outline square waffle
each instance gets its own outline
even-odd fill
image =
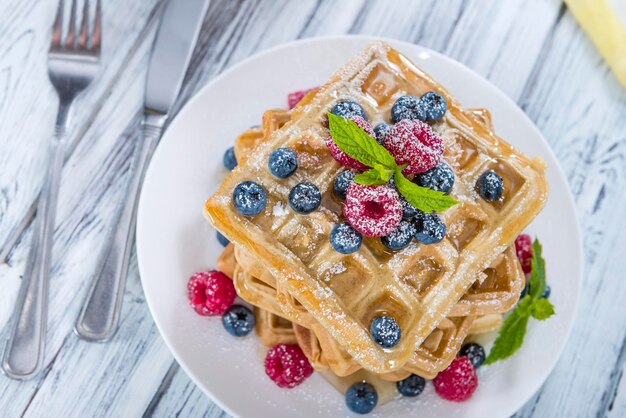
[[[294,297],[360,365],[373,372],[384,373],[400,369],[475,282],[479,273],[493,262],[543,207],[548,193],[541,160],[530,160],[487,129],[475,114],[462,108],[450,94],[402,55],[383,43],[375,43],[351,61],[315,93],[306,97],[293,111],[289,122],[271,134],[270,140],[258,147],[245,164],[240,164],[226,179],[219,189],[205,204],[205,213],[210,222],[230,240],[260,261],[284,291]],[[327,238],[331,229],[341,218],[340,206],[331,198],[332,180],[342,169],[328,153],[324,141],[328,134],[326,115],[337,101],[350,99],[360,103],[372,124],[388,120],[391,106],[396,98],[406,94],[417,96],[431,90],[439,92],[449,104],[446,116],[431,126],[444,138],[445,158],[454,171],[456,179],[451,195],[460,203],[440,215],[448,227],[447,238],[437,244],[425,245],[413,243],[402,250],[390,254],[377,239],[365,238],[362,246],[355,254],[343,255],[333,250]],[[267,192],[267,206],[263,212],[251,219],[238,213],[232,204],[232,192],[236,185],[246,180],[256,181]],[[323,194],[322,207],[308,215],[299,215],[288,209],[287,196],[291,188],[301,181],[313,182]],[[383,313],[395,317],[403,333],[399,343],[391,349],[382,349],[371,338],[368,330],[371,319]],[[279,180],[272,176],[267,168],[268,154],[277,147],[290,147],[298,155],[298,170],[287,179]],[[495,170],[504,180],[503,199],[495,202],[484,201],[475,193],[474,186],[479,175],[489,169]]]
[[[303,312],[296,306],[279,302],[280,296],[274,284],[270,284],[248,272],[238,261],[237,254],[242,254],[231,244],[223,252],[218,261],[218,267],[224,272],[234,272],[233,278],[238,295],[268,313],[293,321],[299,344],[308,344],[303,350],[314,366],[328,368],[338,376],[347,376],[362,368],[306,311]],[[378,374],[381,378],[389,380],[399,380],[412,373],[431,379],[454,359],[463,341],[469,333],[483,333],[499,327],[501,323],[501,314],[490,314],[483,316],[445,317],[428,336],[401,370],[388,373]],[[520,282],[519,278],[523,276],[514,250],[510,247],[491,269],[498,273],[496,282]],[[319,347],[321,351],[317,354],[311,350],[311,340],[316,343],[312,346]],[[238,257],[250,264],[251,257]],[[493,295],[499,294],[498,287],[494,286]],[[515,289],[514,296],[519,298],[519,289]],[[506,264],[511,268],[501,268]]]

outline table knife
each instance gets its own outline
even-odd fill
[[[76,333],[84,340],[100,342],[110,339],[117,329],[121,305],[134,235],[137,202],[147,165],[160,138],[170,110],[178,95],[210,0],[170,0],[165,6],[155,40],[150,60],[146,86],[142,135],[136,144],[133,154],[126,197],[122,203],[112,226],[111,236],[108,240],[96,273],[75,326]]]

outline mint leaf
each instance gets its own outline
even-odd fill
[[[536,238],[532,245],[532,251],[533,253],[531,263],[531,276],[529,286],[529,294],[533,300],[538,300],[544,292],[546,287],[545,265],[545,261],[542,256],[542,246]]]
[[[533,317],[538,320],[543,320],[547,319],[552,316],[555,312],[554,307],[551,302],[547,299],[539,299],[532,302],[530,312]]]
[[[441,192],[419,186],[409,180],[402,174],[400,169],[397,169],[394,176],[394,181],[397,188],[401,195],[412,205],[419,210],[425,212],[440,212],[449,208],[458,203],[455,199]]]
[[[383,178],[380,171],[376,169],[372,169],[356,175],[353,180],[357,183],[365,185],[377,185],[384,184],[388,181]]]
[[[498,336],[484,364],[491,364],[497,361],[505,359],[513,355],[521,346],[525,336],[531,308],[532,300],[528,294],[519,302],[517,306],[509,315],[505,320]]]
[[[518,350],[522,343],[525,335],[528,321],[531,316],[538,320],[545,320],[555,314],[555,308],[549,300],[541,297],[546,287],[545,266],[545,261],[542,256],[542,246],[536,238],[532,244],[533,248],[532,268],[529,293],[518,304],[505,320],[503,325],[491,351],[484,364],[491,364],[499,360],[506,359],[512,355]]]
[[[354,121],[329,113],[328,116],[330,133],[333,140],[339,149],[358,161],[370,167],[380,164],[393,171],[397,166],[394,157],[381,145],[373,138],[357,125]]]

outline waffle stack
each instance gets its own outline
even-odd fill
[[[509,247],[515,238],[543,207],[547,193],[542,161],[528,159],[494,134],[488,112],[463,109],[444,89],[400,54],[384,43],[375,43],[350,62],[318,90],[309,94],[291,111],[267,111],[263,117],[263,127],[249,130],[237,140],[236,149],[239,164],[205,205],[205,216],[233,243],[220,258],[220,268],[232,276],[239,295],[266,313],[293,322],[295,338],[316,367],[329,369],[339,376],[353,373],[362,368],[382,378],[398,380],[413,372],[429,379],[450,363],[474,323],[487,328],[517,301],[524,279],[514,251]],[[390,252],[375,238],[364,237],[363,244],[357,253],[345,255],[332,250],[329,240],[330,229],[341,220],[341,205],[332,195],[332,181],[343,168],[330,157],[325,142],[328,133],[325,116],[339,100],[352,100],[361,103],[373,125],[388,120],[391,106],[400,95],[418,96],[432,89],[447,99],[448,107],[445,117],[431,126],[444,139],[444,158],[454,171],[456,179],[451,195],[461,203],[440,214],[448,229],[447,238],[436,244],[425,245],[414,242],[400,251]],[[232,204],[232,192],[236,185],[249,179],[261,185],[267,193],[267,204],[264,211],[251,218],[240,215]],[[322,206],[306,216],[289,210],[287,196],[294,185],[304,181],[313,182],[322,193]],[[396,317],[402,330],[401,341],[391,349],[383,349],[371,339],[368,328],[372,318],[382,313]],[[290,147],[298,155],[298,170],[287,179],[276,179],[267,170],[268,153],[279,147]],[[503,199],[494,202],[482,201],[473,189],[478,175],[491,168],[504,179]],[[273,330],[288,329],[287,321],[272,320]]]

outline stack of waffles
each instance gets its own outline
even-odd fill
[[[263,127],[250,129],[236,139],[235,152],[239,164],[205,205],[205,216],[230,242],[218,261],[218,268],[232,278],[239,296],[256,307],[256,331],[263,344],[298,343],[315,368],[342,377],[366,373],[383,381],[399,381],[413,373],[429,379],[451,364],[466,337],[499,328],[503,313],[513,308],[526,281],[512,245],[516,237],[541,210],[548,194],[543,161],[529,159],[494,134],[488,111],[463,109],[449,93],[401,54],[383,43],[375,43],[349,62],[322,87],[307,94],[293,110],[268,110],[263,116]],[[343,220],[340,200],[333,195],[332,181],[343,169],[331,156],[324,142],[329,135],[326,115],[337,102],[348,100],[360,103],[372,124],[388,122],[390,109],[397,98],[404,95],[419,96],[428,91],[435,91],[446,99],[449,108],[444,117],[430,125],[444,141],[444,159],[454,172],[456,181],[450,195],[460,202],[440,215],[447,227],[446,237],[438,243],[426,245],[414,241],[399,251],[390,251],[375,237],[364,237],[359,251],[345,255],[333,249],[329,239],[330,229]],[[235,186],[250,179],[264,188],[268,201],[263,211],[252,217],[241,215],[233,205],[232,196]],[[307,215],[290,210],[287,197],[293,186],[304,181],[314,183],[322,194],[321,207]],[[403,333],[399,342],[391,348],[381,348],[368,332],[371,321],[380,314],[394,317]],[[287,179],[275,178],[266,167],[270,152],[283,146],[295,150],[299,168]],[[494,170],[503,178],[503,197],[493,203],[480,198],[474,189],[478,176],[487,170]]]

